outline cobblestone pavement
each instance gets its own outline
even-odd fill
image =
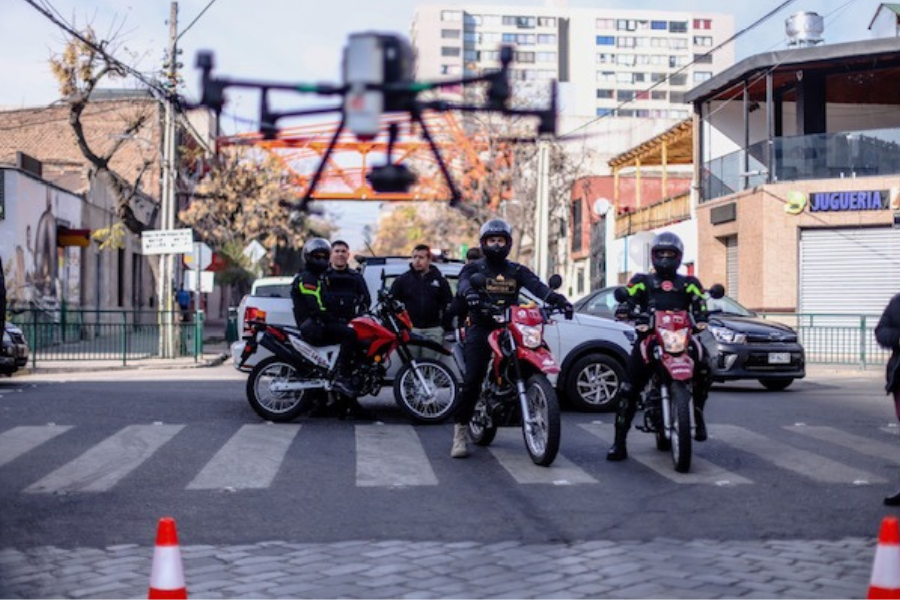
[[[769,541],[684,541],[660,538],[645,542],[589,541],[569,544],[469,543],[410,542],[398,540],[308,544],[272,542],[235,546],[185,546],[181,548],[189,597],[199,598],[864,598],[867,593],[876,539]],[[26,550],[0,549],[0,595],[4,598],[144,598],[147,594],[153,547],[121,544],[103,549],[42,547]]]

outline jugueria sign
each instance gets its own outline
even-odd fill
[[[794,191],[787,194],[784,210],[789,214],[798,215],[808,208],[808,212],[851,212],[885,210],[891,208],[891,190],[855,190],[853,191],[825,192],[814,192],[807,195],[801,192]]]

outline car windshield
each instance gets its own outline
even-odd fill
[[[289,284],[271,284],[261,285],[257,287],[253,295],[260,297],[289,298],[291,286]]]
[[[707,298],[707,308],[710,313],[715,313],[749,317],[756,315],[744,307],[734,300],[724,295],[721,299]]]

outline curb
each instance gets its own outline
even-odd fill
[[[222,352],[214,356],[206,355],[196,362],[189,359],[155,363],[149,364],[145,361],[136,360],[129,364],[124,365],[118,364],[99,364],[89,361],[73,361],[65,366],[57,366],[43,367],[39,365],[35,368],[27,367],[22,368],[15,372],[12,377],[20,377],[34,375],[87,372],[116,371],[152,370],[163,369],[191,369],[215,367],[221,365],[231,356],[227,352]]]

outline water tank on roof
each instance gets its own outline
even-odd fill
[[[796,13],[787,18],[785,22],[785,28],[789,46],[812,46],[823,42],[824,24],[823,17],[815,12],[804,11]]]

